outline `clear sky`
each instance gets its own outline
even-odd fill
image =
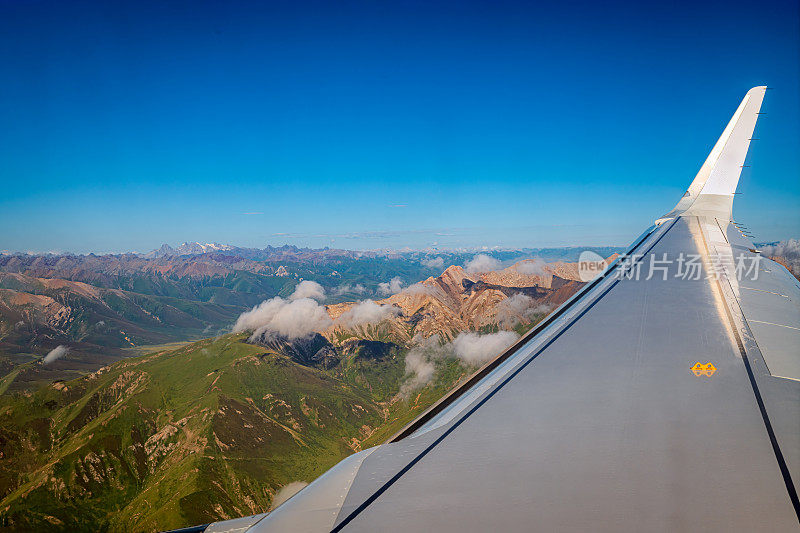
[[[749,226],[759,242],[800,236],[800,17],[797,0],[748,2],[340,2],[97,2],[0,0],[0,251],[146,251],[166,242],[215,241],[243,246],[290,244],[349,248],[595,245],[625,245],[678,201],[748,88],[770,85],[748,168],[742,178],[734,216]]]

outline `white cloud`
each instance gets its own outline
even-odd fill
[[[499,302],[496,307],[496,316],[499,323],[510,328],[523,320],[532,320],[536,314],[549,312],[550,308],[546,305],[542,304],[537,305],[534,299],[521,293],[517,293]]]
[[[426,339],[417,334],[412,341],[414,345],[407,354],[405,360],[405,372],[408,377],[400,388],[399,395],[404,398],[408,398],[411,392],[425,386],[433,379],[436,367],[434,361],[452,352],[452,346],[448,344],[442,346],[438,334]]]
[[[233,332],[254,331],[252,338],[257,338],[268,332],[278,334],[293,339],[309,336],[315,332],[323,331],[331,325],[332,321],[324,306],[309,298],[305,298],[289,301],[276,297],[259,304],[251,310],[241,314],[234,325]]]
[[[405,373],[410,376],[403,384],[401,388],[400,395],[406,397],[412,391],[422,387],[430,382],[435,372],[435,366],[427,356],[421,351],[412,350],[406,355],[405,362]]]
[[[308,280],[303,280],[295,288],[294,292],[289,297],[290,300],[297,300],[305,298],[309,298],[321,301],[325,298],[325,290],[319,283]]]
[[[43,359],[43,364],[48,364],[53,362],[61,358],[67,354],[70,350],[68,346],[63,345],[59,345],[48,353]]]
[[[444,264],[444,259],[441,257],[436,257],[434,258],[428,259],[421,261],[421,265],[431,268],[442,268]]]
[[[443,297],[444,296],[441,289],[439,287],[425,284],[420,282],[407,286],[402,292],[410,294],[427,294],[427,295]]]
[[[341,296],[347,294],[358,294],[360,295],[365,293],[366,289],[363,285],[359,284],[352,285],[350,284],[344,284],[337,287],[334,291],[334,296]]]
[[[492,359],[514,343],[520,337],[517,333],[509,331],[502,331],[497,333],[482,335],[472,332],[462,332],[455,338],[452,344],[455,351],[455,355],[467,364],[474,365],[479,365],[487,362]]]
[[[379,283],[378,288],[378,292],[383,295],[390,295],[398,293],[402,288],[403,283],[401,279],[396,276],[387,282]]]
[[[402,312],[399,308],[392,305],[388,305],[378,304],[373,301],[368,299],[355,305],[341,315],[337,320],[349,327],[365,324],[376,324],[389,317],[397,316]]]
[[[466,263],[465,268],[468,273],[480,273],[499,270],[503,267],[500,261],[490,256],[483,254],[478,254],[471,260]]]
[[[276,494],[273,498],[271,505],[271,510],[273,510],[293,496],[308,485],[308,482],[296,481],[283,486]]]
[[[528,275],[536,275],[541,276],[545,274],[546,272],[544,268],[546,263],[538,258],[525,260],[519,262],[515,265],[515,269],[518,273]]]

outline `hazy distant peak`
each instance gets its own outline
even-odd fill
[[[226,244],[214,243],[185,242],[176,248],[174,248],[167,244],[164,244],[159,248],[143,255],[146,258],[160,258],[189,255],[199,255],[209,253],[225,251],[231,251],[237,248]]]
[[[165,243],[159,248],[143,255],[146,258],[153,258],[170,257],[175,255],[175,250],[169,245]]]

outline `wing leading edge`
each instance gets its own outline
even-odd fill
[[[684,196],[674,209],[643,234],[620,259],[523,339],[385,444],[351,455],[271,513],[210,525],[205,531],[431,531],[523,530],[596,531],[752,530],[797,531],[800,510],[794,481],[800,476],[800,408],[800,284],[779,265],[763,258],[731,218],[733,197],[766,89],[758,86],[749,91]],[[748,263],[748,276],[742,277],[739,262]],[[690,263],[699,276],[686,276]]]

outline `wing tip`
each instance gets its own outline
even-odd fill
[[[766,84],[749,89],[717,142],[684,196],[669,215],[692,212],[714,212],[723,217],[726,212],[729,217],[732,210],[733,199],[749,148],[754,129],[759,116],[762,103],[767,89]]]

